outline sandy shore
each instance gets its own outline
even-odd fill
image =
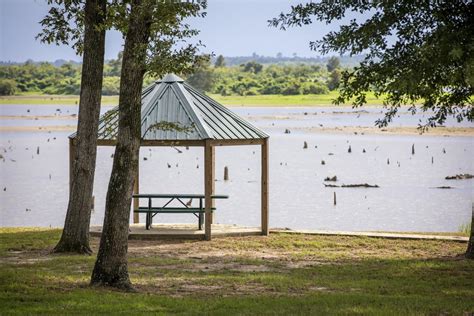
[[[54,126],[0,126],[0,132],[40,132],[61,131],[69,131],[73,132],[76,131],[77,126],[75,125],[58,125]]]
[[[77,120],[77,116],[76,114],[73,114],[69,115],[0,115],[0,120]]]

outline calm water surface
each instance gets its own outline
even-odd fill
[[[471,204],[474,199],[474,180],[447,181],[445,176],[463,173],[474,173],[474,142],[472,137],[401,136],[393,135],[357,135],[301,133],[283,134],[284,128],[315,126],[371,126],[380,113],[380,109],[368,107],[367,112],[359,112],[346,108],[233,108],[237,113],[247,117],[270,134],[270,226],[298,229],[418,231],[457,231],[460,225],[470,221]],[[0,196],[0,226],[62,226],[68,201],[68,135],[72,132],[0,132],[0,152],[4,158],[0,162],[1,187]],[[260,221],[260,147],[254,146],[216,148],[216,193],[229,195],[230,199],[217,201],[217,223],[258,226]],[[203,193],[203,149],[167,148],[141,148],[140,181],[141,193]],[[111,169],[113,148],[99,147],[94,194],[96,205],[91,224],[102,225],[106,191]],[[67,116],[78,112],[76,106],[0,105],[0,115],[48,115]],[[73,125],[77,122],[72,118],[60,118],[49,120],[34,120],[28,119],[0,120],[0,126]],[[381,188],[330,188],[323,186],[324,178],[337,175],[339,185],[361,183],[377,184]],[[155,221],[195,223],[193,215],[162,215]],[[420,117],[401,114],[393,126],[416,126]],[[230,181],[223,181],[223,166],[229,167]],[[450,120],[449,126],[473,126],[467,123],[459,125]],[[337,193],[337,205],[333,206],[333,192]],[[411,154],[411,144],[415,144],[415,155]],[[454,189],[436,189],[440,186],[450,186]],[[273,114],[278,115],[280,119],[269,118]],[[309,144],[307,149],[302,149],[305,141]],[[350,145],[353,152],[347,153]]]

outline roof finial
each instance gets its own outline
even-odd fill
[[[184,80],[178,76],[172,73],[168,73],[160,80],[157,81],[160,82],[170,83],[174,82],[183,82]]]

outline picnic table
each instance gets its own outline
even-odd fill
[[[158,213],[164,214],[169,213],[194,214],[198,219],[198,226],[199,230],[202,230],[203,218],[205,211],[205,207],[203,201],[205,198],[205,194],[144,194],[142,193],[138,194],[134,194],[132,198],[141,199],[148,199],[148,206],[139,206],[138,209],[134,209],[134,213],[146,213],[146,228],[148,231],[151,227],[153,219]],[[199,199],[199,207],[192,207],[190,203],[183,201],[185,199]],[[210,199],[226,199],[230,197],[227,195],[212,195]],[[164,200],[161,206],[153,206],[153,199],[159,199]],[[169,205],[174,201],[178,201],[179,206]],[[213,207],[211,211],[216,210]]]

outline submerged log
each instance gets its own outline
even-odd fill
[[[340,186],[342,187],[345,188],[354,188],[358,187],[373,188],[377,188],[380,186],[376,185],[372,185],[365,183],[363,184],[346,184],[348,185],[344,184]]]
[[[460,174],[453,176],[448,176],[444,178],[447,180],[458,180],[469,179],[474,178],[474,175],[465,173],[467,174]]]
[[[343,184],[340,186],[331,184],[327,184],[323,183],[325,187],[333,187],[350,188],[360,188],[358,187],[367,188],[379,188],[379,186],[377,185],[371,185],[366,183],[362,184]]]

